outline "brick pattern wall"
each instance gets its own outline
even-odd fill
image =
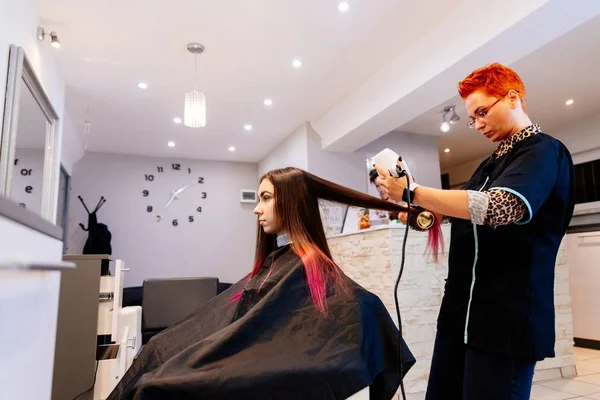
[[[407,393],[425,392],[430,367],[436,330],[437,317],[441,303],[447,271],[450,225],[443,225],[446,248],[440,255],[437,263],[430,257],[424,256],[427,234],[419,232],[410,231],[406,247],[406,260],[398,293],[402,321],[403,337],[418,361],[405,378],[405,388]],[[404,229],[384,228],[329,238],[328,242],[335,260],[346,274],[366,289],[379,296],[396,323],[396,313],[393,294],[395,282],[401,263],[401,253],[404,236]],[[536,380],[575,375],[575,357],[573,351],[573,335],[566,247],[564,239],[557,258],[556,269],[555,300],[556,310],[556,358],[545,360],[536,366]]]

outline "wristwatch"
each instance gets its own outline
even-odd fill
[[[407,203],[413,204],[414,196],[414,192],[417,187],[422,186],[413,182],[410,186],[410,188],[408,187],[404,189],[402,197],[402,201],[406,202]]]

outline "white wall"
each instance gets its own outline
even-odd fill
[[[272,169],[288,166],[294,166],[304,169],[321,177],[342,185],[364,192],[368,192],[367,158],[371,157],[387,147],[399,153],[408,163],[412,173],[420,184],[432,187],[441,188],[441,183],[439,161],[437,146],[437,138],[433,136],[417,135],[399,132],[392,132],[374,141],[368,145],[352,153],[332,152],[322,150],[321,138],[308,122],[286,138],[283,143],[265,157],[259,164],[259,175]]]
[[[598,159],[600,159],[600,132],[597,130],[600,123],[600,114],[581,120],[577,123],[567,125],[550,134],[564,143],[572,154],[575,165],[576,164],[582,163]]]
[[[308,170],[307,129],[306,124],[302,124],[292,133],[283,140],[280,144],[261,160],[258,166],[258,173],[259,177],[271,170],[290,166]]]
[[[73,171],[73,167],[76,162],[84,156],[84,146],[69,114],[65,112],[63,120],[61,163],[69,175],[72,175]]]
[[[308,171],[323,178],[359,191],[366,192],[367,188],[367,180],[366,157],[363,153],[359,152],[353,153],[345,153],[322,151],[321,138],[309,124],[307,130],[308,154]]]
[[[399,154],[407,164],[417,183],[428,187],[441,188],[441,182],[437,138],[434,136],[406,133],[393,131],[363,147],[358,152],[362,153],[367,157],[372,157],[385,148],[389,148]]]
[[[65,122],[64,106],[65,102],[65,84],[57,69],[55,61],[55,50],[50,45],[48,40],[41,42],[37,40],[36,31],[40,23],[33,0],[0,0],[0,93],[5,93],[8,64],[9,48],[11,44],[22,47],[57,114],[59,119],[56,130],[59,144],[57,151],[59,159],[67,158],[69,160],[78,159],[77,153],[83,151],[81,146],[72,137],[62,138]],[[4,116],[4,101],[0,101],[0,127]],[[59,165],[54,172],[56,182],[58,183]],[[56,199],[51,199],[51,204],[56,204]],[[58,195],[56,190],[54,196]]]
[[[87,153],[75,166],[71,184],[72,188],[70,200],[68,253],[77,254],[82,252],[87,235],[77,224],[82,223],[87,227],[87,215],[77,196],[82,196],[91,212],[102,195],[107,201],[98,213],[99,222],[105,223],[112,234],[113,259],[123,259],[130,271],[126,276],[125,286],[141,285],[145,278],[171,277],[214,276],[225,282],[236,282],[251,270],[256,237],[256,217],[253,213],[254,204],[240,204],[240,189],[257,189],[257,164],[234,163]],[[192,185],[165,210],[171,192],[188,184]],[[172,163],[181,163],[181,170],[177,171],[171,168]],[[154,181],[145,181],[145,175],[154,175]],[[204,184],[197,183],[199,176],[204,178]],[[158,172],[159,165],[165,169],[163,173]],[[148,190],[148,196],[144,197],[143,190]],[[206,192],[206,198],[202,200],[202,192]],[[152,206],[152,212],[147,211],[147,206]],[[164,217],[158,223],[157,215]],[[202,212],[197,212],[197,207],[202,207]],[[176,218],[178,226],[172,225]],[[189,223],[190,215],[195,219]]]
[[[11,194],[11,198],[16,202],[25,205],[25,208],[37,214],[41,212],[42,189],[44,162],[44,154],[43,150],[29,149],[18,148],[15,152],[15,159],[17,164],[13,168],[13,172]],[[26,190],[30,187],[29,191]]]

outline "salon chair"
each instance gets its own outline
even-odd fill
[[[143,344],[147,343],[151,337],[184,318],[219,294],[219,278],[169,278],[167,279],[146,279],[143,283],[142,310],[142,334]]]

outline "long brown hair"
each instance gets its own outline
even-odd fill
[[[291,249],[302,259],[312,300],[319,311],[326,314],[326,289],[331,285],[343,288],[344,284],[342,271],[333,261],[327,241],[320,214],[319,199],[360,207],[383,210],[405,212],[407,208],[328,181],[298,168],[289,167],[270,171],[261,177],[260,182],[267,178],[274,187],[275,213],[291,240]],[[258,224],[257,240],[254,265],[250,277],[255,276],[260,270],[267,257],[276,247],[276,235],[263,233],[262,227]]]

